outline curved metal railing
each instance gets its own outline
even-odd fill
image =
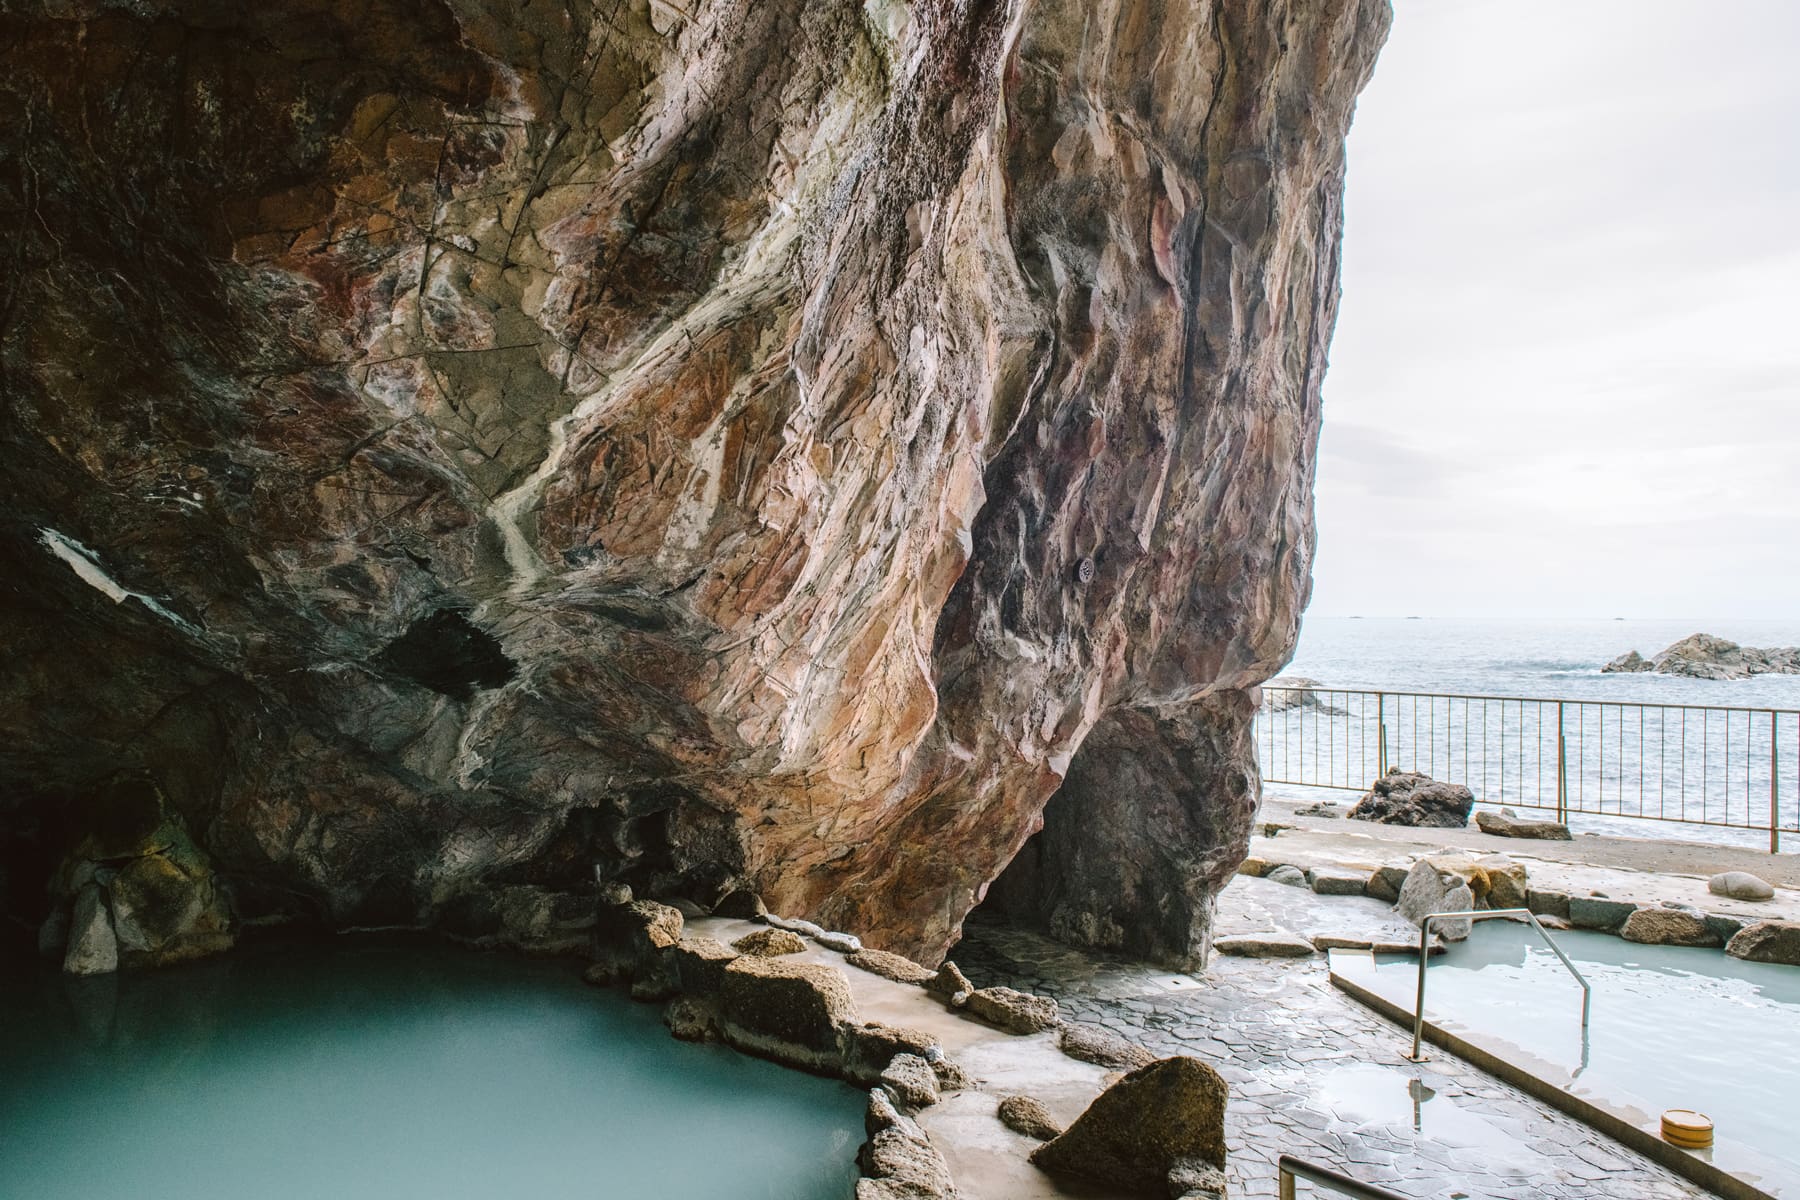
[[[1582,1017],[1583,1040],[1585,1045],[1591,1007],[1591,988],[1588,982],[1539,921],[1536,915],[1526,908],[1510,908],[1473,911],[1432,913],[1424,917],[1420,925],[1419,968],[1412,1051],[1408,1058],[1416,1063],[1425,1061],[1421,1048],[1424,1020],[1428,955],[1431,926],[1440,920],[1465,919],[1471,922],[1501,917],[1525,917],[1583,989]]]
[[[1264,782],[1365,792],[1392,765],[1470,787],[1482,802],[1552,812],[1565,824],[1571,814],[1680,822],[1766,832],[1771,853],[1779,851],[1782,837],[1800,833],[1800,710],[1646,703],[1575,697],[1549,698],[1265,685],[1255,731]]]

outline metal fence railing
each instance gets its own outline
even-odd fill
[[[1800,711],[1277,686],[1265,688],[1255,731],[1265,782],[1364,791],[1392,766],[1467,785],[1480,801],[1555,812],[1562,821],[1572,813],[1670,821],[1767,831],[1771,853],[1779,850],[1782,833],[1800,834]]]

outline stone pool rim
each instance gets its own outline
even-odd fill
[[[1800,1174],[1741,1142],[1720,1136],[1709,1150],[1689,1151],[1662,1140],[1656,1112],[1622,1090],[1610,1098],[1572,1091],[1573,1076],[1502,1038],[1438,1016],[1427,1006],[1423,1032],[1426,1041],[1457,1056],[1598,1131],[1656,1163],[1727,1200],[1795,1200],[1800,1197]],[[1330,984],[1410,1033],[1415,1019],[1409,982],[1406,1004],[1380,992],[1374,983],[1375,957],[1367,950],[1331,950],[1327,961]],[[1405,1044],[1396,1042],[1396,1057],[1404,1057]]]

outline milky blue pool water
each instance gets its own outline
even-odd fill
[[[1745,1143],[1776,1159],[1800,1166],[1800,1139],[1795,1136],[1796,1105],[1800,1103],[1800,968],[1743,962],[1715,950],[1636,945],[1605,934],[1575,931],[1553,934],[1594,988],[1588,1038],[1583,1044],[1579,986],[1529,927],[1496,920],[1478,925],[1470,938],[1430,962],[1427,1013],[1503,1039],[1576,1075],[1574,1086],[1643,1106],[1651,1117],[1668,1108],[1692,1108],[1712,1116],[1719,1136]],[[1377,972],[1398,974],[1408,997],[1417,959],[1382,957]]]
[[[70,980],[32,963],[0,963],[0,1198],[180,1197],[184,1200],[532,1197],[841,1200],[853,1191],[864,1096],[844,1085],[803,1075],[717,1047],[676,1043],[660,1024],[658,1010],[582,984],[573,965],[426,945],[340,944],[249,948],[217,961],[115,979]]]

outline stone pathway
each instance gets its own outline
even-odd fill
[[[1440,1050],[1423,1066],[1405,1060],[1406,1035],[1328,985],[1324,955],[1302,960],[1215,959],[1199,979],[1081,953],[976,913],[951,956],[978,986],[1005,984],[1057,998],[1069,1019],[1105,1026],[1162,1054],[1192,1053],[1217,1067],[1233,1088],[1227,1124],[1231,1194],[1236,1199],[1277,1195],[1275,1159],[1287,1152],[1414,1197],[1459,1198],[1605,1197],[1629,1200],[1700,1197],[1708,1194],[1582,1125]],[[1298,933],[1352,930],[1390,920],[1386,906],[1367,900],[1327,899],[1265,880],[1239,877],[1222,898],[1220,929],[1239,933],[1284,927]]]

